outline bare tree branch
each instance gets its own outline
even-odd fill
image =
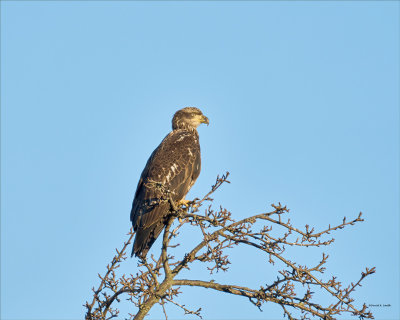
[[[345,218],[337,225],[318,231],[308,225],[303,228],[295,227],[288,219],[283,221],[282,216],[289,212],[285,205],[272,205],[273,211],[257,214],[235,222],[230,211],[221,207],[215,211],[211,205],[213,199],[209,197],[225,183],[229,183],[227,174],[218,178],[209,192],[202,198],[193,200],[188,206],[181,207],[172,201],[171,193],[160,183],[152,182],[152,187],[157,188],[164,194],[162,201],[169,201],[171,208],[163,234],[161,251],[158,259],[151,255],[151,263],[145,257],[139,262],[137,274],[116,276],[116,272],[121,262],[126,259],[126,251],[134,236],[133,229],[128,233],[129,238],[120,251],[116,253],[104,276],[98,275],[101,280],[98,289],[93,289],[93,300],[85,304],[87,311],[85,320],[102,320],[116,318],[120,311],[113,306],[121,301],[120,297],[124,295],[137,309],[137,314],[129,314],[130,319],[139,320],[143,319],[154,305],[160,304],[166,320],[168,320],[165,304],[171,303],[183,310],[185,314],[192,314],[201,318],[201,308],[195,311],[190,310],[184,305],[176,301],[182,287],[188,286],[204,288],[240,296],[247,299],[260,310],[263,304],[268,302],[280,305],[284,316],[290,320],[295,318],[308,319],[313,316],[323,319],[334,319],[336,315],[346,314],[363,318],[373,319],[373,315],[364,304],[357,308],[351,295],[364,279],[375,272],[375,268],[367,268],[358,281],[345,287],[333,276],[327,281],[319,277],[326,271],[325,265],[329,256],[323,253],[320,261],[313,266],[300,265],[286,256],[286,246],[298,247],[300,251],[312,247],[328,247],[335,240],[329,235],[333,232],[363,221],[361,213],[354,219],[349,221]],[[199,262],[206,266],[210,273],[222,271],[228,271],[231,263],[227,251],[239,245],[251,247],[268,257],[268,262],[273,265],[277,263],[283,267],[278,271],[276,280],[256,288],[252,288],[230,284],[220,284],[211,279],[175,279],[180,272],[195,262]],[[186,254],[179,259],[169,254],[177,245],[170,245],[171,240],[179,236],[179,231],[186,224],[201,231],[201,237],[195,246],[187,249]],[[314,300],[315,290],[321,290],[331,297],[332,304],[324,306]],[[203,214],[199,214],[199,210],[206,202],[210,203]],[[271,231],[276,227],[282,231],[277,235]],[[179,221],[174,224],[175,218]]]

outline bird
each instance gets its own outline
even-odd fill
[[[171,210],[171,202],[165,199],[165,191],[168,191],[172,201],[177,205],[187,204],[185,197],[199,176],[201,168],[201,157],[199,139],[197,128],[200,124],[209,124],[209,120],[197,107],[186,107],[177,111],[172,118],[172,130],[162,141],[150,156],[140,177],[134,197],[130,217],[135,233],[135,237],[131,257],[145,258],[149,250],[163,229]],[[156,185],[163,187],[157,189]]]

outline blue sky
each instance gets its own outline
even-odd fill
[[[325,251],[330,255],[327,273],[336,275],[346,284],[357,279],[365,267],[377,266],[377,272],[355,293],[359,303],[392,305],[385,308],[371,308],[377,319],[399,319],[399,2],[395,1],[220,2],[60,1],[1,1],[1,319],[81,319],[85,311],[83,305],[91,296],[91,287],[98,285],[97,273],[103,273],[116,247],[120,247],[130,226],[129,215],[131,203],[139,176],[151,152],[169,131],[172,114],[183,106],[197,106],[210,118],[210,126],[199,128],[202,151],[202,172],[188,198],[205,194],[218,175],[230,170],[232,183],[223,187],[215,197],[215,204],[227,207],[236,219],[270,210],[269,204],[280,202],[291,208],[290,218],[298,226],[309,224],[322,228],[363,212],[366,222],[336,233],[336,242]],[[280,308],[267,304],[261,314],[248,300],[199,289],[186,290],[178,301],[194,308],[202,307],[204,319],[281,319]],[[232,271],[213,278],[224,283],[263,285],[276,277],[276,270],[254,251],[240,249],[232,254]],[[295,260],[312,263],[320,260],[320,250],[293,250]],[[182,311],[170,306],[170,319],[183,318]],[[129,272],[136,271],[136,261],[130,258],[124,267]],[[207,275],[196,267],[188,277],[200,278]],[[162,319],[162,310],[156,307],[149,318]],[[126,304],[121,311],[132,311]]]

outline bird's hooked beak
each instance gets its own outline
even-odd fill
[[[208,127],[209,124],[209,120],[206,116],[202,115],[201,123],[207,124]]]

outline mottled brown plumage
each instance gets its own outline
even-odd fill
[[[156,187],[154,183],[160,183],[165,189],[170,191],[173,200],[176,204],[183,199],[195,182],[199,175],[201,166],[199,136],[196,128],[202,123],[208,123],[208,118],[204,116],[199,109],[191,107],[187,107],[176,112],[172,121],[172,130],[152,153],[141,175],[134,198],[130,217],[136,234],[135,240],[132,252],[135,256],[145,257],[148,251],[163,229],[170,209],[170,202],[161,199],[163,195],[161,189]]]

